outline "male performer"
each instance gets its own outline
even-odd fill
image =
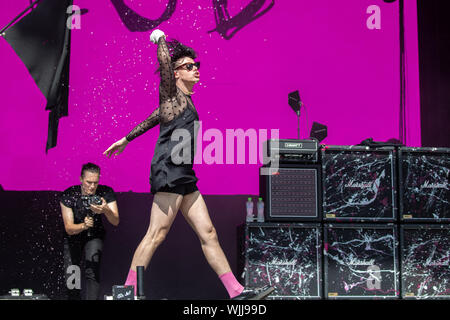
[[[60,204],[65,228],[64,251],[64,259],[66,279],[69,300],[81,300],[81,279],[76,279],[77,271],[81,270],[81,263],[83,259],[85,266],[86,300],[95,300],[99,298],[100,266],[101,255],[105,230],[102,221],[102,214],[114,226],[119,225],[119,216],[118,209],[114,192],[112,188],[104,185],[99,185],[100,173],[100,168],[96,165],[92,163],[87,163],[82,166],[80,180],[81,184],[70,187],[63,192],[60,199]]]
[[[160,132],[152,161],[150,178],[151,190],[154,197],[148,231],[135,251],[125,285],[136,285],[136,266],[142,266],[147,267],[155,251],[165,238],[179,210],[196,233],[199,238],[203,252],[209,264],[223,283],[231,299],[263,299],[275,289],[271,288],[262,288],[258,290],[246,289],[239,283],[233,274],[227,259],[219,243],[217,234],[211,220],[204,200],[196,185],[197,179],[193,167],[196,131],[194,124],[199,118],[191,96],[193,87],[199,80],[199,72],[200,62],[195,62],[196,54],[192,48],[186,46],[175,40],[166,43],[165,34],[159,30],[154,30],[150,38],[153,43],[157,44],[157,53],[161,81],[159,89],[159,107],[145,120],[137,126],[125,137],[112,144],[104,153],[109,156],[122,153],[128,143],[158,124],[160,125]],[[184,139],[180,144],[179,139],[172,139],[176,132],[189,133],[189,138]],[[183,148],[183,162],[178,158]]]

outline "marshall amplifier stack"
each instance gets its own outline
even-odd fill
[[[247,223],[240,229],[242,258],[240,268],[244,272],[246,285],[255,287],[265,284],[273,285],[276,291],[267,299],[450,299],[450,250],[450,196],[449,192],[450,148],[416,148],[393,146],[386,147],[346,146],[317,146],[316,140],[268,140],[265,145],[266,162],[260,169],[260,194],[265,204],[265,223]]]
[[[398,229],[393,223],[397,221],[397,187],[396,149],[392,147],[381,147],[371,148],[364,146],[323,146],[321,151],[324,243],[324,291],[326,299],[398,299],[400,295],[398,243]]]
[[[255,287],[268,284],[276,289],[267,299],[323,299],[322,242],[322,230],[320,222],[322,217],[320,190],[322,181],[319,160],[319,150],[317,140],[268,140],[264,145],[265,164],[260,170],[260,194],[265,204],[265,223],[248,223],[240,231],[243,247],[241,251],[243,261],[238,269],[244,271],[246,286]],[[299,223],[283,224],[282,221]]]
[[[402,265],[401,269],[402,299],[450,299],[450,211],[450,191],[449,187],[450,165],[450,148],[412,148],[404,147],[399,149],[398,159],[399,173],[399,217],[401,222],[400,233],[401,246],[400,250]]]

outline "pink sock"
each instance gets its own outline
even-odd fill
[[[232,272],[228,272],[224,274],[223,274],[219,277],[226,289],[231,299],[239,295],[244,289],[244,288],[236,279]]]
[[[135,271],[130,268],[125,284],[126,286],[128,285],[132,285],[134,286],[134,290],[135,296],[137,293],[137,275],[136,271]]]

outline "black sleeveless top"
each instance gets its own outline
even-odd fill
[[[190,96],[185,94],[177,87],[171,62],[171,58],[164,37],[160,37],[158,44],[158,59],[160,66],[160,75],[161,81],[159,89],[159,107],[153,111],[149,117],[134,128],[126,137],[127,141],[131,141],[144,133],[158,124],[160,124],[160,134],[155,148],[151,166],[150,185],[151,183],[151,193],[154,194],[160,189],[165,186],[172,187],[182,184],[194,182],[198,180],[193,169],[193,165],[195,153],[198,128],[195,124],[199,118]]]

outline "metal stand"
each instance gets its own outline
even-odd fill
[[[138,266],[136,267],[137,275],[137,297],[136,295],[137,300],[145,300],[144,285],[144,266]]]

